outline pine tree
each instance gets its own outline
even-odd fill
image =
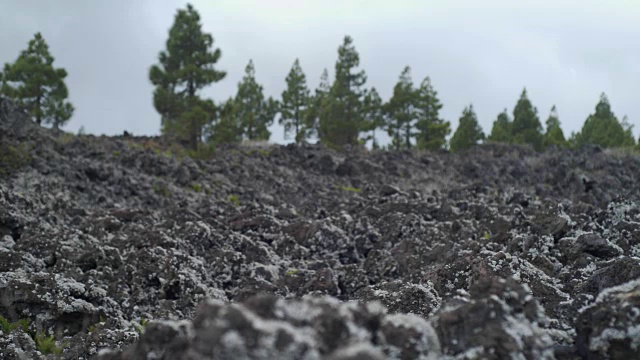
[[[524,89],[513,111],[512,138],[514,143],[521,144],[528,144],[537,150],[541,150],[543,146],[542,126],[537,114],[537,109],[533,107],[529,99],[528,100],[526,89]]]
[[[208,127],[207,137],[207,141],[214,144],[227,144],[240,143],[242,140],[242,126],[236,113],[234,98],[230,98],[220,106],[220,113],[216,121]]]
[[[366,93],[363,106],[364,116],[364,130],[372,133],[364,139],[367,143],[371,139],[373,149],[379,149],[380,147],[376,138],[376,131],[384,126],[385,122],[384,105],[382,100],[375,87]]]
[[[580,145],[579,140],[580,134],[575,132],[571,132],[571,134],[568,140],[567,141],[567,146],[570,148],[575,149],[579,147]]]
[[[451,151],[457,151],[470,148],[478,143],[478,141],[484,140],[485,136],[478,122],[477,117],[472,105],[465,108],[459,121],[459,125],[450,141],[450,147]]]
[[[305,114],[309,106],[310,99],[310,93],[307,87],[306,81],[306,77],[301,67],[298,59],[296,59],[286,79],[287,88],[282,94],[282,116],[279,124],[284,125],[285,139],[290,138],[292,132],[297,144],[307,139],[309,133],[306,129]]]
[[[205,126],[214,120],[217,110],[215,105],[211,99],[204,100],[197,97],[184,99],[183,111],[178,114],[176,121],[171,121],[164,124],[163,131],[176,139],[185,140],[189,140],[193,133],[198,133],[202,138]],[[191,142],[188,143],[191,149],[196,150],[201,141],[198,137],[195,147]]]
[[[16,61],[12,64],[5,64],[0,93],[16,101],[20,106],[24,107],[34,119],[38,125],[50,124],[56,129],[65,124],[70,118],[74,111],[73,105],[66,100],[68,96],[68,90],[64,80],[68,74],[64,68],[53,68],[54,57],[50,54],[48,45],[40,33],[36,33],[33,39],[29,41],[27,49],[22,51]]]
[[[270,96],[265,103],[263,108],[260,114],[260,124],[266,124],[267,127],[272,125],[277,114],[281,113],[281,109],[282,107],[281,103],[277,100]],[[270,137],[270,131],[268,136],[261,138],[263,140],[268,140]]]
[[[251,141],[256,140],[267,140],[271,137],[268,128],[272,123],[277,109],[277,104],[274,99],[265,100],[262,85],[258,84],[255,77],[255,65],[251,59],[245,70],[245,74],[242,80],[238,85],[238,90],[235,99],[235,110],[243,129],[244,138]]]
[[[357,71],[356,69],[359,65],[359,55],[356,50],[351,37],[345,36],[343,43],[338,50],[338,59],[335,66],[335,78],[328,95],[324,100],[321,108],[319,129],[320,141],[330,146],[339,147],[346,145],[358,145],[360,133],[363,129],[363,120],[362,111],[364,92],[362,88],[366,81],[366,76],[363,70]]]
[[[451,133],[450,122],[442,120],[439,116],[439,112],[442,106],[432,85],[429,76],[423,80],[417,91],[416,97],[418,112],[418,120],[415,127],[418,129],[417,140],[417,146],[421,149],[437,150],[445,148],[446,143],[446,137]]]
[[[635,139],[634,139],[632,131],[634,125],[630,123],[627,116],[625,115],[622,120],[621,123],[622,128],[623,126],[624,132],[624,138],[623,142],[622,147],[635,147],[636,145]]]
[[[512,125],[513,125],[506,108],[504,111],[498,115],[497,119],[494,121],[491,133],[486,140],[493,142],[512,143]]]
[[[390,146],[398,150],[402,148],[408,149],[412,147],[412,139],[416,134],[415,129],[418,116],[417,101],[417,94],[414,88],[411,76],[411,69],[407,65],[399,77],[398,83],[394,87],[393,94],[387,105],[386,110],[388,114],[386,125],[387,132],[392,140]]]
[[[186,9],[180,9],[175,16],[173,25],[170,29],[165,51],[159,53],[159,64],[150,67],[149,76],[150,80],[156,88],[154,92],[154,105],[156,109],[162,116],[162,129],[165,134],[178,137],[188,141],[191,149],[197,149],[202,137],[203,126],[198,127],[188,126],[190,130],[186,137],[175,133],[176,129],[186,127],[185,121],[193,123],[193,116],[200,111],[191,108],[200,103],[198,93],[203,88],[221,80],[226,76],[225,72],[216,70],[214,66],[221,57],[221,49],[213,49],[213,37],[209,34],[203,32],[199,14],[192,5],[188,4]],[[190,112],[192,115],[182,115]]]
[[[546,121],[546,131],[544,135],[544,147],[552,146],[565,147],[568,145],[561,127],[559,119],[557,110],[555,104],[551,109],[550,115]]]
[[[324,69],[321,76],[319,85],[314,94],[309,101],[309,107],[305,115],[305,137],[308,138],[313,136],[321,138],[325,135],[321,135],[320,122],[320,116],[322,111],[322,107],[325,102],[331,88],[331,84],[329,78],[328,70]]]
[[[578,145],[592,144],[604,147],[616,147],[631,146],[635,142],[631,133],[631,126],[627,123],[626,130],[613,113],[608,99],[606,95],[602,92],[594,114],[588,116],[584,124],[581,131],[576,137],[576,141]]]

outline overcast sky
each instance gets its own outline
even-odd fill
[[[217,67],[228,72],[228,77],[204,91],[206,95],[220,101],[234,95],[248,60],[254,59],[258,81],[264,85],[266,95],[280,96],[285,86],[284,80],[294,60],[298,57],[312,89],[316,87],[323,68],[328,68],[332,77],[338,47],[346,33],[352,36],[368,76],[367,87],[375,86],[384,98],[388,98],[404,66],[411,66],[415,84],[429,75],[444,105],[441,115],[455,127],[464,107],[472,102],[485,132],[489,132],[495,116],[505,108],[511,112],[520,93],[525,86],[544,123],[552,105],[556,103],[566,135],[580,129],[587,115],[593,112],[601,92],[606,92],[617,116],[628,115],[636,136],[640,131],[640,4],[637,0],[540,0],[536,1],[458,0],[436,1],[416,0],[191,0],[201,14],[204,30],[211,33],[223,55]],[[185,1],[163,0],[0,0],[0,63],[12,62],[36,32],[41,32],[49,44],[56,66],[67,68],[70,99],[77,109],[66,129],[75,132],[82,126],[91,134],[119,134],[125,129],[138,135],[159,133],[160,120],[152,105],[152,87],[148,79],[148,70],[163,48],[177,9],[187,6]],[[283,142],[282,129],[273,127],[272,141]]]

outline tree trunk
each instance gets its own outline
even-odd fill
[[[410,149],[411,147],[411,142],[410,137],[411,133],[410,130],[411,130],[410,126],[405,129],[405,145],[407,149]]]
[[[296,107],[295,114],[295,139],[297,144],[298,144],[302,141],[301,140],[298,135],[299,133],[299,111],[298,107]]]
[[[41,101],[41,96],[39,93],[36,100],[36,123],[40,126],[41,126],[42,120]]]
[[[401,129],[400,120],[397,120],[396,125],[396,133],[395,137],[396,143],[396,150],[400,150],[401,144]]]
[[[198,149],[198,138],[197,133],[198,135],[198,130],[196,124],[197,119],[194,116],[191,121],[191,134],[190,145],[192,149],[192,150],[197,151]]]
[[[201,129],[199,129],[198,124],[198,119],[192,116],[190,127],[191,127],[190,132],[190,138],[189,140],[191,149],[195,151],[199,150],[198,149],[199,141],[198,133],[199,135]],[[187,85],[188,93],[188,99],[195,99],[195,86],[192,80],[189,80]],[[189,109],[189,111],[191,110],[193,109]]]

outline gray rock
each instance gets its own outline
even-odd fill
[[[576,246],[579,251],[601,258],[608,259],[622,254],[619,248],[616,247],[605,239],[596,234],[583,234],[578,237],[576,241]]]
[[[192,323],[186,322],[173,322],[151,323],[138,342],[117,356],[111,353],[101,355],[97,359],[145,359],[152,353],[156,359],[361,359],[367,358],[436,359],[440,356],[439,342],[434,330],[426,320],[414,315],[388,315],[380,304],[359,305],[354,303],[341,303],[332,298],[316,298],[308,297],[302,300],[285,301],[272,296],[263,295],[249,299],[242,305],[212,301],[202,302]]]
[[[576,342],[577,350],[582,358],[593,359],[631,359],[637,357],[640,346],[640,279],[636,279],[618,286],[609,288],[599,294],[595,302],[580,310],[580,314],[577,324],[577,335]]]
[[[177,146],[160,137],[72,135],[37,127],[25,113],[3,98],[0,104],[0,144],[27,148],[29,160],[0,177],[0,313],[10,324],[26,317],[30,322],[28,334],[20,329],[0,333],[0,357],[42,358],[34,349],[33,332],[53,337],[62,350],[61,359],[117,358],[241,357],[252,358],[309,356],[323,359],[396,358],[573,358],[578,348],[589,357],[604,357],[612,348],[626,356],[637,323],[618,298],[601,295],[640,276],[640,191],[640,158],[589,149],[550,149],[542,153],[512,145],[484,144],[467,153],[370,151],[353,147],[340,154],[321,145],[270,146],[260,150],[242,145],[222,146],[210,160],[192,160],[170,152]],[[618,335],[593,348],[589,344],[614,331],[627,337],[616,346]],[[300,299],[310,295],[332,296],[321,300]],[[362,189],[360,193],[344,190],[346,185]],[[632,299],[634,292],[615,294]],[[583,320],[593,324],[589,331]]]

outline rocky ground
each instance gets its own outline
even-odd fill
[[[551,150],[541,154],[517,146],[483,145],[461,154],[404,152],[331,151],[320,146],[240,146],[220,150],[210,161],[178,156],[155,138],[75,136],[36,127],[8,101],[0,99],[0,346],[1,359],[370,359],[632,359],[640,349],[640,158],[590,147],[579,151]]]

